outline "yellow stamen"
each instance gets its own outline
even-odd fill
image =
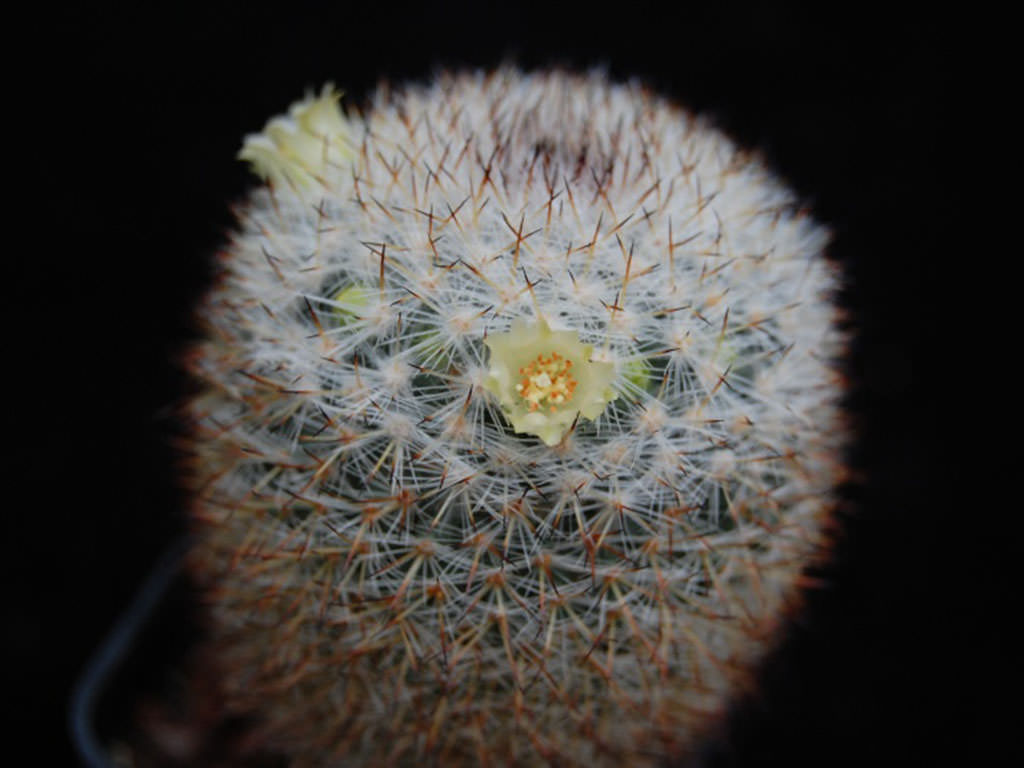
[[[548,359],[539,353],[535,361],[520,368],[519,372],[523,377],[520,383],[514,388],[527,403],[531,412],[546,404],[551,412],[556,412],[558,406],[570,400],[577,385],[576,381],[569,372],[571,361],[565,360],[556,352],[552,352]]]

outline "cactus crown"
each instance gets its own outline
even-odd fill
[[[241,155],[270,183],[255,191],[201,314],[210,329],[190,364],[207,389],[193,401],[195,512],[201,535],[192,563],[210,589],[232,700],[260,708],[271,731],[306,762],[407,760],[434,754],[443,763],[639,764],[685,749],[762,653],[807,561],[818,554],[838,472],[837,375],[831,363],[840,349],[830,301],[836,278],[821,253],[828,237],[756,160],[704,124],[634,85],[610,85],[602,76],[502,73],[443,77],[432,85],[379,95],[363,117],[345,117],[329,87],[247,141]]]

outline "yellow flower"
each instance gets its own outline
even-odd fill
[[[315,180],[323,180],[329,167],[337,167],[354,155],[347,142],[349,128],[338,106],[340,95],[331,84],[326,84],[319,97],[308,96],[303,100],[292,105],[287,116],[275,117],[267,123],[262,133],[246,137],[237,158],[250,162],[257,175],[276,184],[287,183],[295,187],[306,187]]]
[[[484,388],[498,399],[500,407],[516,432],[536,435],[549,446],[557,444],[579,416],[592,420],[598,417],[616,394],[611,385],[615,372],[614,363],[591,361],[592,346],[583,344],[574,330],[552,331],[543,318],[534,323],[517,318],[508,332],[492,335],[484,342],[490,351],[489,369]]]

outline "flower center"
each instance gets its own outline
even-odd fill
[[[515,388],[521,397],[526,401],[531,412],[546,405],[551,412],[555,412],[559,406],[571,399],[577,383],[569,371],[573,361],[565,359],[556,352],[551,352],[550,356],[546,358],[541,354],[527,365],[519,368],[519,372],[522,378]]]

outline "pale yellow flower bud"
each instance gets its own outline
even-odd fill
[[[310,187],[316,181],[324,182],[331,168],[337,168],[354,155],[349,143],[349,127],[338,105],[340,94],[328,83],[317,98],[311,95],[290,107],[288,115],[274,118],[267,123],[262,133],[247,136],[237,158],[250,162],[258,175],[274,184],[287,184],[299,189]]]

